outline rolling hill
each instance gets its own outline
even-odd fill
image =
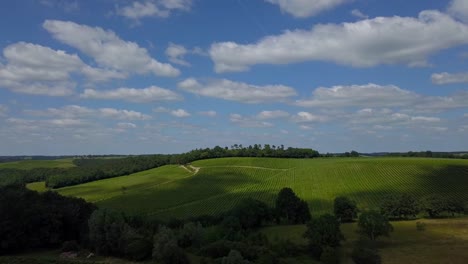
[[[308,202],[313,215],[331,211],[333,199],[339,195],[345,195],[357,201],[360,208],[371,208],[377,206],[381,197],[388,193],[397,192],[411,193],[419,197],[430,194],[438,194],[457,197],[468,200],[468,160],[413,158],[351,158],[305,159],[245,158],[222,158],[197,161],[186,167],[171,165],[129,175],[58,189],[61,194],[81,197],[100,206],[124,211],[128,213],[145,215],[163,219],[174,217],[182,218],[206,214],[215,214],[228,210],[243,198],[252,197],[273,204],[276,195],[281,188],[290,187],[302,198]]]

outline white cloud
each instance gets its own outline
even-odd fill
[[[169,10],[161,10],[155,3],[148,1],[144,2],[140,2],[134,1],[131,5],[123,7],[124,8],[117,8],[117,14],[124,17],[137,20],[144,17],[150,17],[154,16],[161,17],[168,17],[169,15]]]
[[[468,22],[468,1],[464,0],[452,0],[448,8],[448,12],[452,15],[457,18],[466,21],[464,22]]]
[[[203,83],[198,82],[196,79],[190,78],[179,83],[178,87],[186,91],[199,95],[246,103],[262,103],[281,102],[285,101],[291,97],[296,95],[296,91],[290,87],[282,85],[270,85],[258,86],[240,82],[236,82],[225,79],[213,80]]]
[[[326,120],[326,117],[307,112],[301,111],[303,112],[299,112],[295,115],[292,118],[293,121],[299,123],[319,122],[322,122]]]
[[[183,109],[176,109],[178,110],[173,110],[169,113],[172,115],[176,117],[182,118],[184,117],[188,117],[192,115],[185,110]]]
[[[368,19],[369,17],[370,16],[366,15],[359,10],[358,9],[354,9],[351,11],[351,15],[352,15],[358,18],[363,19]]]
[[[168,57],[170,62],[184,66],[190,66],[190,62],[189,64],[185,59],[184,61],[184,57],[188,52],[188,51],[184,46],[172,43],[169,43],[168,47],[165,52]]]
[[[101,66],[125,72],[144,74],[145,73],[152,73],[159,76],[174,77],[179,75],[180,71],[169,64],[160,62],[151,57],[146,49],[133,42],[121,40],[113,31],[107,31],[99,27],[92,27],[68,21],[47,20],[43,23],[43,27],[56,39],[79,50],[83,53],[93,58]]]
[[[105,69],[95,68],[88,66],[84,66],[81,71],[84,76],[89,80],[93,82],[104,82],[108,81],[112,79],[126,79],[128,76],[128,74],[121,72],[118,71]]]
[[[433,83],[438,84],[443,84],[462,83],[468,83],[468,72],[456,73],[450,73],[445,72],[441,73],[436,73],[432,74],[431,78]]]
[[[161,107],[158,107],[152,110],[155,112],[158,113],[167,113],[171,111],[170,109],[163,107],[159,106]]]
[[[289,117],[289,113],[281,110],[267,111],[266,109],[265,111],[261,111],[261,112],[257,114],[257,118],[261,120],[270,119],[284,118]]]
[[[102,91],[97,90],[93,89],[85,89],[82,95],[79,95],[83,98],[92,99],[119,100],[134,102],[142,102],[165,101],[169,101],[180,100],[183,98],[173,91],[155,86],[151,86],[143,89],[127,88],[120,88],[112,90]]]
[[[129,129],[136,128],[137,126],[136,124],[128,122],[120,122],[117,124],[117,128],[122,129]]]
[[[329,10],[337,6],[345,3],[350,1],[348,0],[264,0],[267,2],[278,5],[282,11],[290,14],[296,17],[302,18],[312,16],[324,11]]]
[[[76,54],[69,54],[61,50],[54,50],[48,47],[30,43],[19,42],[7,46],[3,51],[4,56],[7,61],[7,65],[0,65],[0,85],[15,92],[39,95],[60,96],[71,95],[74,91],[76,84],[71,78],[71,74],[76,73],[81,74],[87,78],[90,82],[101,81],[107,81],[111,79],[123,79],[127,77],[126,75],[118,72],[104,69],[94,68],[85,64]]]
[[[253,118],[245,117],[239,114],[231,114],[230,117],[230,121],[242,127],[249,127],[258,128],[273,127],[274,125],[272,123],[263,121],[260,121]]]
[[[411,66],[423,66],[428,64],[427,60],[429,56],[442,50],[468,43],[468,25],[458,22],[448,15],[437,11],[422,11],[417,18],[409,17],[380,17],[362,20],[353,23],[331,24],[318,24],[310,30],[302,30],[286,31],[279,35],[267,36],[255,43],[249,44],[240,44],[233,42],[212,43],[209,53],[215,64],[215,72],[240,71],[248,70],[250,66],[258,64],[286,64],[307,61],[326,61],[358,67],[369,67],[381,64],[405,64]]]
[[[186,11],[191,8],[192,0],[161,0],[157,1],[153,0],[147,0],[145,1],[135,1],[130,5],[122,7],[123,8],[117,7],[116,9],[116,13],[121,16],[137,21],[142,18],[149,17],[158,17],[165,18],[169,17],[172,10],[179,10]]]
[[[102,108],[98,110],[100,115],[103,117],[108,118],[116,119],[129,120],[146,120],[151,119],[151,116],[144,114],[143,113],[131,110],[120,110],[112,108]]]
[[[200,115],[209,117],[213,117],[217,116],[217,112],[212,110],[208,111],[201,111],[197,113]]]
[[[396,106],[406,106],[421,98],[421,96],[413,92],[402,89],[396,86],[391,85],[383,86],[375,84],[368,84],[366,85],[336,86],[329,88],[321,87],[314,90],[311,99],[301,100],[296,101],[297,105],[305,107],[327,107],[331,108],[338,107],[363,106],[393,107]]]
[[[87,119],[94,118],[106,118],[122,120],[146,120],[151,119],[151,116],[136,111],[123,109],[107,108],[102,108],[96,109],[75,105],[68,105],[61,108],[49,108],[45,110],[24,110],[23,112],[28,115],[42,117],[58,117],[57,120]]]

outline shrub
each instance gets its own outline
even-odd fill
[[[358,209],[355,201],[353,201],[346,197],[336,197],[334,201],[334,213],[337,218],[342,222],[351,222],[357,217]]]
[[[418,222],[420,221],[416,222],[416,228],[418,231],[422,231],[426,230],[426,223],[422,222]]]

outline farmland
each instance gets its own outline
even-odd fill
[[[174,165],[166,166],[125,176],[58,189],[61,194],[81,197],[102,207],[120,210],[130,213],[165,219],[173,217],[187,217],[205,214],[215,214],[225,211],[238,203],[242,198],[253,197],[272,205],[278,191],[284,187],[291,187],[300,197],[308,202],[314,216],[331,211],[333,199],[339,195],[344,195],[356,200],[361,209],[376,207],[383,195],[394,192],[411,193],[418,197],[430,194],[438,194],[468,199],[466,188],[468,184],[468,161],[451,159],[399,158],[351,158],[305,159],[245,158],[223,158],[197,161],[192,163],[193,168],[199,168],[198,173],[189,167],[184,168]]]
[[[449,263],[458,264],[465,263],[468,258],[468,217],[456,219],[428,219],[408,221],[392,222],[395,231],[387,238],[381,238],[378,244],[381,254],[383,263],[391,264],[395,263]],[[270,241],[274,241],[280,238],[289,240],[300,245],[306,245],[307,240],[302,236],[307,228],[303,225],[295,225],[293,226],[279,226],[267,227],[261,230],[269,239]],[[342,263],[353,263],[350,257],[353,243],[358,239],[357,228],[355,223],[350,224],[342,224],[341,229],[346,239],[343,243],[341,250]],[[417,232],[416,225],[418,221],[426,224],[426,230]]]
[[[11,169],[22,169],[26,170],[40,168],[65,168],[76,167],[73,163],[73,159],[59,159],[55,160],[26,160],[10,162],[0,163],[0,169],[6,168]]]

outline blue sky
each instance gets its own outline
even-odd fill
[[[439,1],[313,0],[88,0],[19,0],[0,2],[0,155],[119,154],[176,153],[202,147],[260,144],[267,144],[314,148],[322,152],[341,152],[355,150],[362,152],[422,150],[445,151],[468,150],[468,0]]]

